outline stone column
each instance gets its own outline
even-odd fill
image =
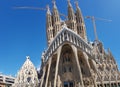
[[[69,41],[68,31],[67,33],[66,31],[67,41]]]
[[[87,63],[89,70],[90,72],[90,67],[87,54],[84,52],[83,53],[83,54]]]
[[[45,87],[47,87],[49,75],[50,71],[51,63],[52,58],[50,56],[48,67],[47,76],[46,80]]]
[[[109,81],[110,86],[108,87],[111,87],[111,69],[110,71],[109,78],[110,76]]]
[[[42,75],[40,87],[42,87],[44,79],[46,68],[45,66],[43,69],[43,75]]]
[[[54,41],[55,45],[55,50],[57,48],[56,43],[56,41]]]
[[[64,33],[62,33],[62,37],[63,35],[62,39],[64,42],[65,36],[64,38]]]
[[[57,59],[55,72],[54,85],[54,87],[56,87],[56,84],[58,72],[59,60],[60,60],[61,48],[63,47],[60,46],[57,51]]]
[[[72,37],[70,33],[70,42],[72,42]]]
[[[60,45],[62,43],[62,39],[60,34]]]
[[[83,54],[87,63],[89,70],[93,80],[94,84],[95,87],[97,87],[97,86],[95,79],[97,78],[94,78],[94,72],[91,71],[91,68],[89,63],[87,54],[84,52],[83,53]]]
[[[75,58],[77,65],[78,69],[81,82],[81,87],[84,87],[82,75],[81,68],[79,62],[78,57],[77,53],[78,55],[77,50],[77,48],[76,47],[72,45],[73,53],[74,51]]]
[[[51,82],[49,82],[49,87],[51,87]]]
[[[116,72],[116,87],[119,87],[118,84],[117,78],[118,76],[117,70]]]
[[[102,87],[106,87],[104,85],[103,78],[101,82]]]

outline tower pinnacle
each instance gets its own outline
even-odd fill
[[[72,4],[71,6],[70,0],[67,0],[69,8],[70,7],[72,7]]]
[[[51,15],[50,9],[48,4],[46,7],[47,9],[47,14],[50,14]]]
[[[53,6],[53,8],[57,8],[56,3],[56,1],[54,0],[52,0]]]
[[[52,0],[53,6],[52,16],[53,26],[53,36],[55,36],[60,29],[60,19],[58,10],[56,4],[55,0]]]
[[[77,28],[77,32],[83,39],[87,40],[86,33],[85,25],[84,22],[84,18],[83,18],[81,10],[78,4],[78,1],[76,0],[75,4],[76,6],[76,18]]]
[[[69,20],[68,26],[69,28],[76,32],[76,20],[73,8],[70,2],[70,0],[66,0],[68,1],[68,22]]]
[[[78,7],[78,1],[76,0],[75,3],[76,7]]]
[[[78,0],[75,1],[76,8],[80,13],[81,15],[81,11],[79,5]]]
[[[26,56],[26,59],[30,59],[30,56]]]

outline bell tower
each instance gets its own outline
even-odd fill
[[[76,19],[73,8],[70,2],[70,0],[66,0],[68,1],[68,28],[69,28],[75,32],[77,32],[77,30],[76,27],[77,29],[76,24]]]
[[[82,13],[77,1],[76,1],[75,5],[76,3],[76,18],[77,30],[77,34],[81,36],[83,39],[87,40],[86,31],[85,26],[84,19],[82,15]]]
[[[49,45],[50,43],[53,38],[53,28],[52,21],[52,17],[49,6],[47,6],[46,21],[46,27],[47,37],[47,41]]]
[[[61,28],[61,25],[59,13],[56,5],[56,2],[53,0],[52,3],[53,3],[52,14],[48,5],[47,7],[46,20],[46,26],[47,30],[46,28],[47,36],[48,47],[49,45],[58,32]]]
[[[55,36],[60,29],[61,28],[60,25],[60,18],[58,10],[56,4],[57,3],[53,0],[53,8],[52,12],[53,24],[53,36]]]

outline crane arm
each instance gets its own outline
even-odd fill
[[[59,13],[59,15],[65,17],[67,19],[69,18],[65,15],[61,13]]]
[[[84,18],[91,19],[93,24],[94,30],[95,38],[98,42],[98,39],[96,27],[95,20],[100,20],[109,22],[113,21],[111,20],[101,18],[97,18],[93,16],[87,16]]]
[[[101,18],[95,17],[95,20],[100,20],[104,21],[111,22],[112,20]]]
[[[21,7],[12,7],[15,9],[27,9],[40,10],[46,10],[48,9],[44,8],[32,7],[23,6]]]
[[[13,7],[13,9],[29,9],[38,10],[42,10],[46,11],[48,9],[46,8],[33,7],[23,6],[19,7]],[[65,15],[61,13],[59,13],[59,15],[65,17],[67,19],[69,18]]]

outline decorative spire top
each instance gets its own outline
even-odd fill
[[[26,56],[26,59],[30,59],[30,56]]]
[[[68,4],[68,6],[72,7],[70,6],[72,6],[70,2],[70,0],[67,0]]]
[[[76,11],[80,17],[80,14],[82,16],[80,7],[79,6],[78,0],[75,1],[76,9]]]
[[[78,0],[75,1],[76,8],[80,10],[78,2]]]
[[[70,0],[66,0],[68,1],[69,4],[70,2]]]
[[[76,7],[78,7],[78,0],[76,0],[75,3]]]
[[[56,3],[56,1],[54,0],[52,0],[53,6],[53,8],[57,8]]]
[[[50,9],[48,4],[46,7],[47,9],[47,14],[50,14],[51,15]]]
[[[70,0],[66,0],[68,1],[68,19],[71,19],[69,20],[73,19],[74,21],[75,17],[74,12],[72,5],[71,6]]]

